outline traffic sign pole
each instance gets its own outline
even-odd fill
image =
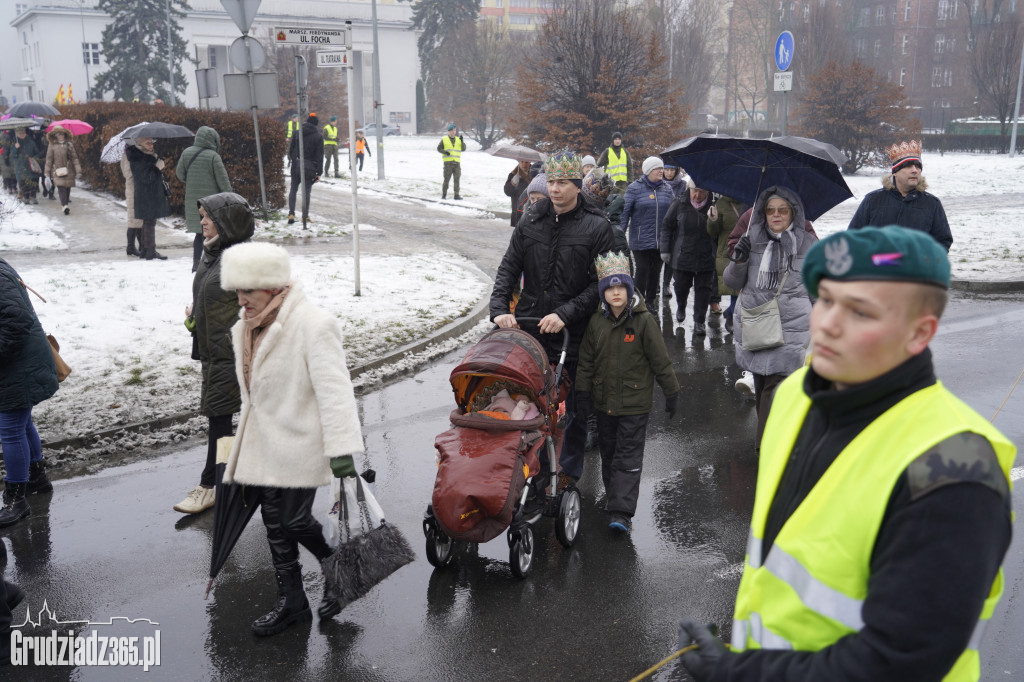
[[[349,136],[349,160],[351,184],[353,227],[354,290],[354,296],[361,296],[360,269],[360,256],[357,187],[356,147],[355,140],[355,133],[354,70],[351,64],[346,67],[347,85],[347,95],[349,114],[348,132]],[[346,47],[350,52],[352,48],[351,29],[351,21],[345,21],[347,36]]]
[[[780,72],[786,72],[792,64],[794,53],[794,35],[789,31],[782,31],[778,37],[775,45],[774,56],[777,67]],[[787,135],[788,119],[788,91],[792,86],[792,76],[789,75],[787,86],[780,87],[780,80],[778,76],[783,74],[776,74],[776,90],[783,90],[782,115],[782,134]]]

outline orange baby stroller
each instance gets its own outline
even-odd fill
[[[581,505],[579,492],[573,484],[558,493],[555,454],[562,435],[557,425],[559,405],[569,393],[569,380],[562,375],[569,335],[565,329],[559,363],[553,368],[541,343],[522,329],[496,329],[481,339],[452,371],[450,379],[457,405],[449,417],[453,427],[435,437],[438,467],[432,498],[423,519],[427,558],[438,569],[450,564],[454,541],[485,543],[506,531],[512,572],[521,579],[531,571],[534,555],[533,525],[544,515],[556,517],[555,535],[565,547],[573,546],[579,531]],[[541,447],[546,448],[550,471],[543,474],[538,455]],[[519,323],[538,323],[536,318],[518,318]]]

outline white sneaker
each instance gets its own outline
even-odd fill
[[[175,511],[188,514],[195,514],[204,511],[213,507],[215,502],[215,488],[205,488],[200,485],[195,487],[184,500],[173,507]]]
[[[752,373],[748,371],[743,371],[740,379],[737,380],[734,385],[737,392],[747,396],[755,396],[754,378]]]

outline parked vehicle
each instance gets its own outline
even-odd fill
[[[388,124],[383,124],[382,129],[385,136],[394,136],[401,135],[401,131],[400,126],[396,126]],[[358,132],[362,132],[366,137],[377,136],[376,124],[370,124],[362,128],[357,129]]]

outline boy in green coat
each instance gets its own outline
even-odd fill
[[[602,306],[590,319],[581,346],[575,387],[578,409],[586,414],[596,409],[599,447],[602,461],[602,476],[606,493],[606,509],[611,517],[609,528],[619,532],[629,532],[636,508],[642,468],[646,427],[653,405],[654,379],[661,386],[665,396],[665,408],[670,418],[675,414],[680,388],[657,321],[648,311],[640,294],[635,292],[627,255],[620,252],[609,252],[595,259]]]

